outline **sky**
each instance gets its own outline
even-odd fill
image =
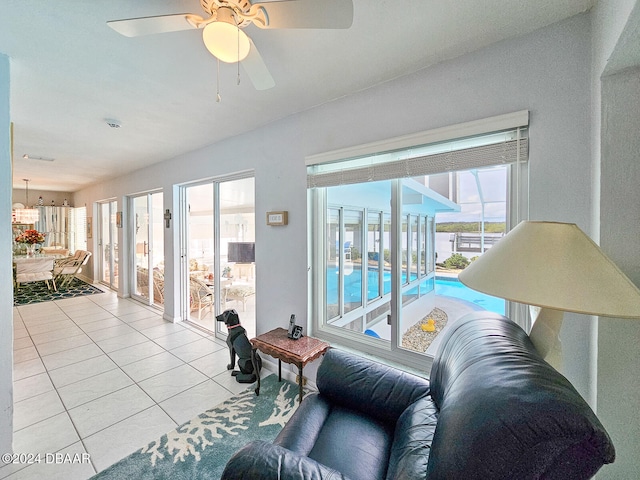
[[[437,223],[448,222],[479,222],[482,218],[482,200],[484,200],[484,217],[486,222],[504,222],[506,218],[507,176],[507,168],[503,166],[469,171],[458,172],[458,197],[451,199],[461,206],[461,212],[438,214],[436,218]]]

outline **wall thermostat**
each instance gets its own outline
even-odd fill
[[[272,212],[267,212],[267,225],[274,226],[282,226],[288,224],[288,211],[274,211]]]

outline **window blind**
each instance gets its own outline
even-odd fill
[[[71,252],[79,249],[81,250],[87,250],[87,224],[88,220],[86,213],[86,207],[72,208],[73,216],[73,220],[71,224],[70,247]]]
[[[314,165],[308,166],[307,184],[309,188],[316,188],[427,175],[499,165],[528,162],[528,131],[526,127],[520,127],[508,131],[430,145],[419,146],[394,152],[387,152],[358,159],[348,159],[328,164]]]

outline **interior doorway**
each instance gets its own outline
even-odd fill
[[[255,335],[256,306],[255,261],[255,179],[251,176],[208,181],[183,187],[183,196],[185,217],[183,238],[185,242],[183,267],[187,298],[183,302],[184,308],[183,317],[201,327],[223,336],[227,334],[226,328],[215,320],[215,316],[226,309],[233,308],[238,312],[242,324],[250,338]]]

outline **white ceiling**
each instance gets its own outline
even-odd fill
[[[51,0],[2,0],[0,19],[0,52],[11,57],[11,119],[14,124],[14,188],[24,188],[23,178],[31,178],[30,187],[38,190],[72,191],[185,153],[312,107],[466,53],[507,38],[521,35],[589,9],[595,0],[354,0],[354,24],[349,30],[261,30],[250,24],[245,31],[254,41],[275,80],[276,88],[257,92],[241,70],[241,84],[236,86],[236,66],[221,63],[221,103],[216,103],[216,62],[206,49],[197,30],[133,38],[122,37],[105,24],[109,20],[174,13],[203,13],[198,0],[107,1]],[[104,119],[116,119],[123,125],[118,130],[108,127]],[[22,158],[26,155],[55,159],[54,163]]]

